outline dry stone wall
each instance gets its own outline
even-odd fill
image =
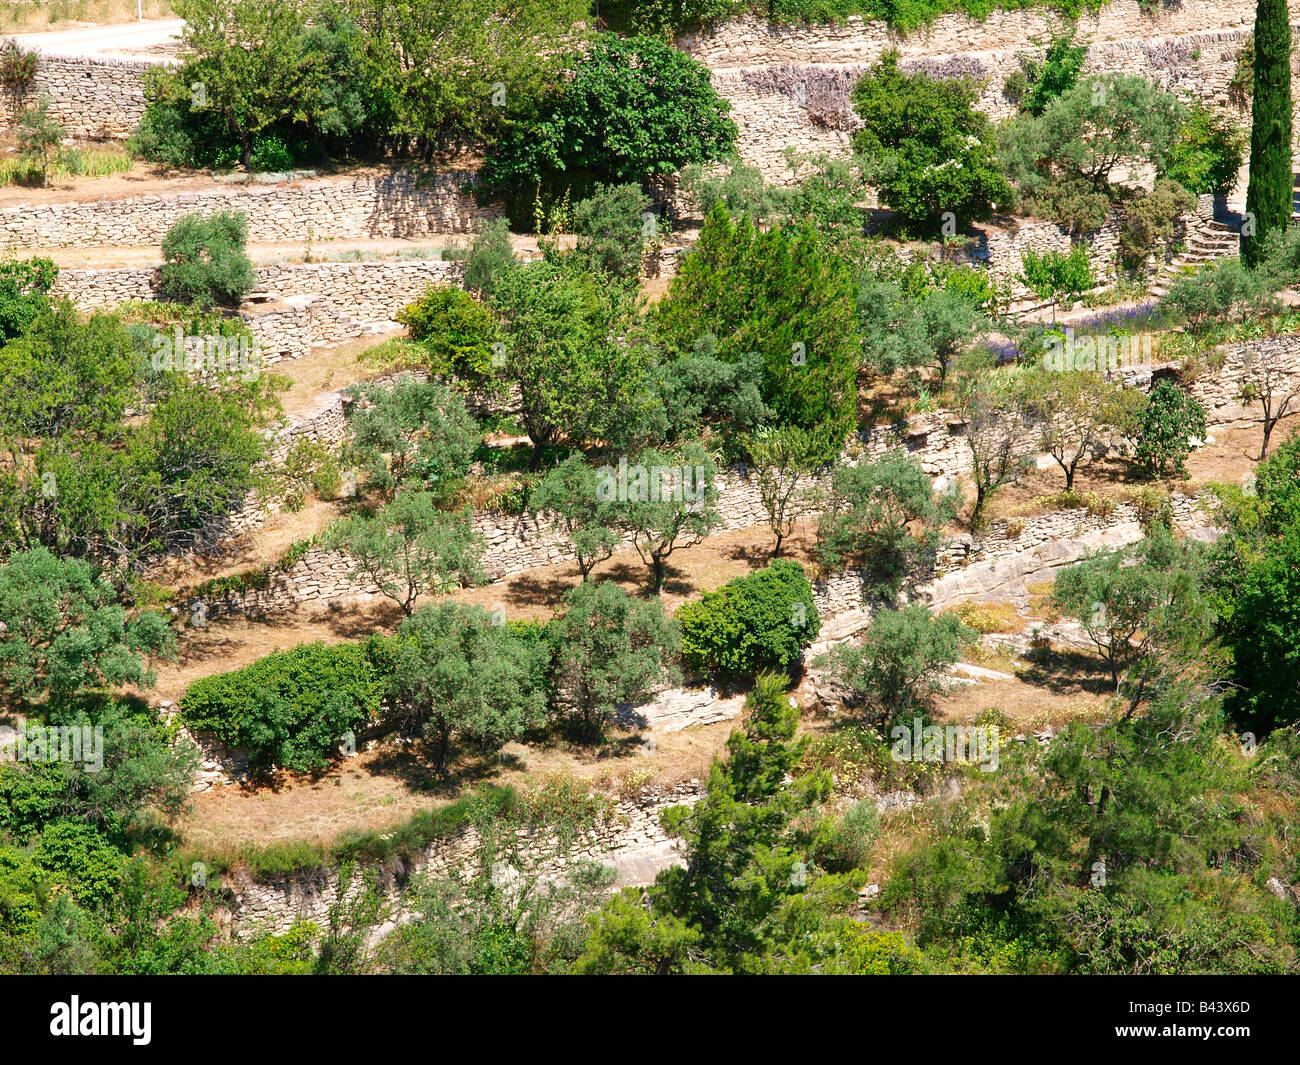
[[[1258,423],[1261,409],[1260,403],[1244,404],[1241,398],[1243,385],[1252,382],[1258,383],[1266,371],[1272,374],[1276,394],[1282,396],[1289,394],[1300,396],[1300,336],[1280,336],[1219,348],[1214,355],[1223,362],[1217,369],[1203,372],[1186,382],[1188,389],[1207,410],[1207,425],[1222,428],[1237,428]]]
[[[795,24],[780,26],[759,18],[742,18],[678,40],[678,45],[713,69],[731,69],[770,63],[871,64],[888,48],[897,48],[903,56],[939,57],[1046,45],[1063,24],[1062,16],[1048,8],[995,10],[982,20],[959,14],[942,15],[930,26],[904,36],[892,32],[883,22],[850,16],[843,24]],[[1236,0],[1185,0],[1149,13],[1132,0],[1113,0],[1097,11],[1083,14],[1077,21],[1080,35],[1091,41],[1128,41],[1234,28],[1250,29],[1254,20],[1254,5]],[[1290,0],[1293,19],[1300,20],[1300,0]]]
[[[207,605],[210,612],[265,614],[284,611],[306,602],[325,602],[379,591],[369,580],[350,577],[354,563],[340,553],[315,547],[264,588],[233,594]],[[1206,371],[1186,384],[1207,409],[1208,426],[1229,428],[1254,422],[1254,412],[1239,403],[1240,384],[1266,360],[1277,366],[1283,387],[1300,392],[1300,337],[1283,337],[1220,349],[1221,368]],[[994,561],[1039,548],[1060,538],[1137,522],[1138,511],[1134,504],[1122,503],[1109,516],[1073,511],[996,523],[978,539],[958,538],[944,546],[940,568],[962,567],[976,561]],[[850,464],[874,459],[900,446],[916,457],[931,477],[953,480],[969,472],[969,453],[961,420],[941,411],[875,430],[851,441],[840,461]],[[495,583],[529,569],[571,561],[573,557],[548,515],[504,515],[480,511],[474,523],[486,542],[484,566]],[[322,396],[307,413],[279,431],[272,461],[280,461],[295,440],[306,437],[337,448],[346,430],[345,398],[340,391]],[[736,469],[718,475],[720,532],[760,527],[767,521],[755,478],[748,471]],[[221,535],[237,535],[260,526],[268,511],[252,500],[220,529]],[[1200,505],[1174,498],[1175,517],[1186,527],[1203,521]],[[1133,385],[1149,385],[1152,371],[1148,369],[1130,376]]]
[[[694,780],[672,787],[648,787],[634,798],[617,802],[607,817],[601,818],[562,859],[552,858],[553,840],[536,845],[530,855],[541,864],[540,876],[559,879],[574,862],[593,861],[614,868],[617,887],[650,883],[658,870],[680,861],[675,840],[668,836],[660,823],[660,814],[671,806],[692,805],[702,794],[699,782]],[[254,881],[247,873],[236,875],[228,887],[233,898],[229,909],[238,934],[284,933],[297,921],[311,921],[325,927],[331,906],[354,899],[364,888],[366,870],[360,868],[346,886],[341,884],[337,868],[315,877],[296,877],[272,883]],[[432,843],[407,872],[407,876],[462,877],[471,869],[478,840],[473,828],[466,828],[453,837]],[[390,883],[386,892],[391,922],[378,931],[381,936],[411,916],[405,904],[406,884]]]
[[[17,110],[45,96],[50,99],[50,114],[62,125],[69,136],[85,139],[121,139],[129,135],[138,124],[146,108],[143,75],[153,64],[147,61],[108,58],[41,55],[35,77],[24,93],[9,101],[11,107],[0,110],[0,129],[12,133]]]
[[[414,258],[263,265],[257,268],[257,289],[277,298],[311,298],[316,306],[327,305],[361,321],[386,321],[393,320],[398,310],[418,297],[432,284],[459,282],[463,263],[435,258]],[[54,287],[55,295],[65,295],[84,308],[110,308],[128,300],[158,300],[156,268],[67,269],[61,271]]]
[[[806,154],[846,155],[850,150],[852,133],[861,127],[848,99],[849,88],[875,60],[847,64],[816,58],[804,58],[798,52],[740,68],[714,68],[713,85],[730,102],[739,133],[737,148],[742,158],[761,169],[770,180],[785,184],[797,179],[784,157],[788,147]],[[1236,71],[1238,56],[1251,34],[1249,26],[1170,37],[1157,36],[1117,41],[1094,41],[1089,47],[1083,74],[1122,73],[1141,75],[1184,99],[1226,110],[1248,128],[1251,115],[1229,98],[1229,84]],[[1017,109],[1002,91],[1008,77],[1020,68],[1022,57],[1041,59],[1046,47],[1027,41],[1002,50],[982,52],[972,45],[948,55],[903,48],[902,67],[938,76],[972,75],[983,84],[977,106],[996,121],[1012,117]]]
[[[457,283],[463,264],[438,258],[270,265],[258,268],[258,286],[273,302],[247,305],[241,314],[258,342],[262,366],[305,356],[315,347],[328,347],[364,336],[398,329],[394,319],[400,309],[422,295],[431,285]],[[67,296],[83,308],[111,308],[129,300],[150,300],[159,298],[155,268],[122,268],[116,269],[61,271],[54,292]]]
[[[253,243],[300,243],[338,239],[407,238],[474,231],[485,220],[501,215],[499,207],[481,207],[467,189],[476,178],[471,171],[456,171],[423,177],[401,170],[378,174],[360,174],[353,177],[296,181],[278,185],[254,185],[86,202],[29,204],[0,209],[0,241],[31,249],[65,247],[139,247],[159,244],[170,225],[187,214],[242,211],[248,218],[248,240]]]

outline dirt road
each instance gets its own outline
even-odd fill
[[[111,26],[101,26],[15,35],[14,39],[24,46],[49,55],[85,57],[89,56],[142,59],[162,59],[174,55],[183,24],[181,19],[143,21]]]

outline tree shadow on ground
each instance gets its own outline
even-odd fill
[[[746,563],[752,568],[763,568],[769,565],[773,560],[774,538],[762,543],[733,545],[725,549],[724,557],[734,561],[741,561]]]
[[[403,611],[394,601],[384,598],[378,598],[364,603],[346,603],[340,600],[331,601],[328,610],[322,615],[332,634],[347,639],[363,639],[375,633],[395,629],[405,618]]]
[[[512,579],[505,587],[503,599],[512,606],[521,607],[550,607],[559,604],[570,587],[574,586],[571,580],[560,576],[544,578],[540,578],[525,574]]]
[[[1016,673],[1017,678],[1029,684],[1046,688],[1055,693],[1081,692],[1096,695],[1114,694],[1114,684],[1104,663],[1097,654],[1078,649],[1060,650],[1054,648],[1037,650],[1026,660],[1027,665]]]
[[[518,760],[515,756],[495,752],[453,751],[445,773],[439,773],[431,746],[419,740],[402,746],[388,745],[365,768],[371,775],[397,778],[413,792],[444,797],[456,797],[473,785],[496,778],[502,771],[517,766]]]

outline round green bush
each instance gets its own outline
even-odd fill
[[[821,628],[811,586],[802,566],[793,561],[778,559],[765,569],[737,579],[681,607],[675,616],[681,631],[683,659],[696,671],[738,675],[756,674],[765,670],[786,671],[801,660],[803,651],[816,637]]]
[[[193,683],[180,702],[181,717],[192,730],[209,731],[230,747],[248,749],[251,767],[261,772],[277,767],[306,771],[324,768],[346,733],[379,716],[384,681],[368,643],[357,643],[328,646],[318,642],[271,654],[240,670],[201,678]]]
[[[247,218],[243,213],[222,211],[207,215],[196,213],[179,218],[165,233],[161,246],[164,262],[159,271],[159,287],[165,294],[205,309],[218,305],[236,307],[257,282],[256,270],[245,251],[247,236]]]

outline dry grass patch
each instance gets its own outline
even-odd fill
[[[437,808],[481,785],[508,786],[525,793],[556,779],[567,779],[615,799],[631,797],[650,784],[667,787],[702,778],[736,723],[724,722],[670,733],[656,733],[656,752],[647,756],[633,733],[617,734],[605,748],[577,748],[558,742],[507,745],[499,757],[486,759],[466,755],[452,762],[450,778],[439,776],[418,745],[383,743],[345,760],[320,777],[280,772],[271,784],[257,787],[219,786],[197,796],[179,826],[187,847],[227,854],[247,843],[267,844],[300,841],[326,849],[346,831],[388,831],[421,810]]]
[[[139,9],[136,0],[8,0],[0,10],[0,29],[14,33],[37,32],[53,27],[72,28],[78,24],[115,25],[136,22],[141,11],[146,20],[175,18],[174,10],[169,0],[141,0]]]
[[[1010,679],[985,680],[972,685],[956,687],[944,693],[939,700],[937,717],[943,723],[972,724],[985,710],[994,709],[1004,714],[1013,727],[1020,731],[1037,731],[1050,724],[1057,729],[1075,720],[1097,721],[1106,718],[1111,702],[1110,693],[1084,690],[1072,685],[1053,687],[1016,676]]]
[[[1039,581],[1030,583],[1025,587],[1029,594],[1028,614],[1031,618],[1050,625],[1060,620],[1061,616],[1057,608],[1053,605],[1052,598],[1054,591],[1054,581]]]
[[[1023,631],[1027,623],[1012,602],[963,602],[942,612],[956,615],[963,624],[983,635],[1017,633]]]

